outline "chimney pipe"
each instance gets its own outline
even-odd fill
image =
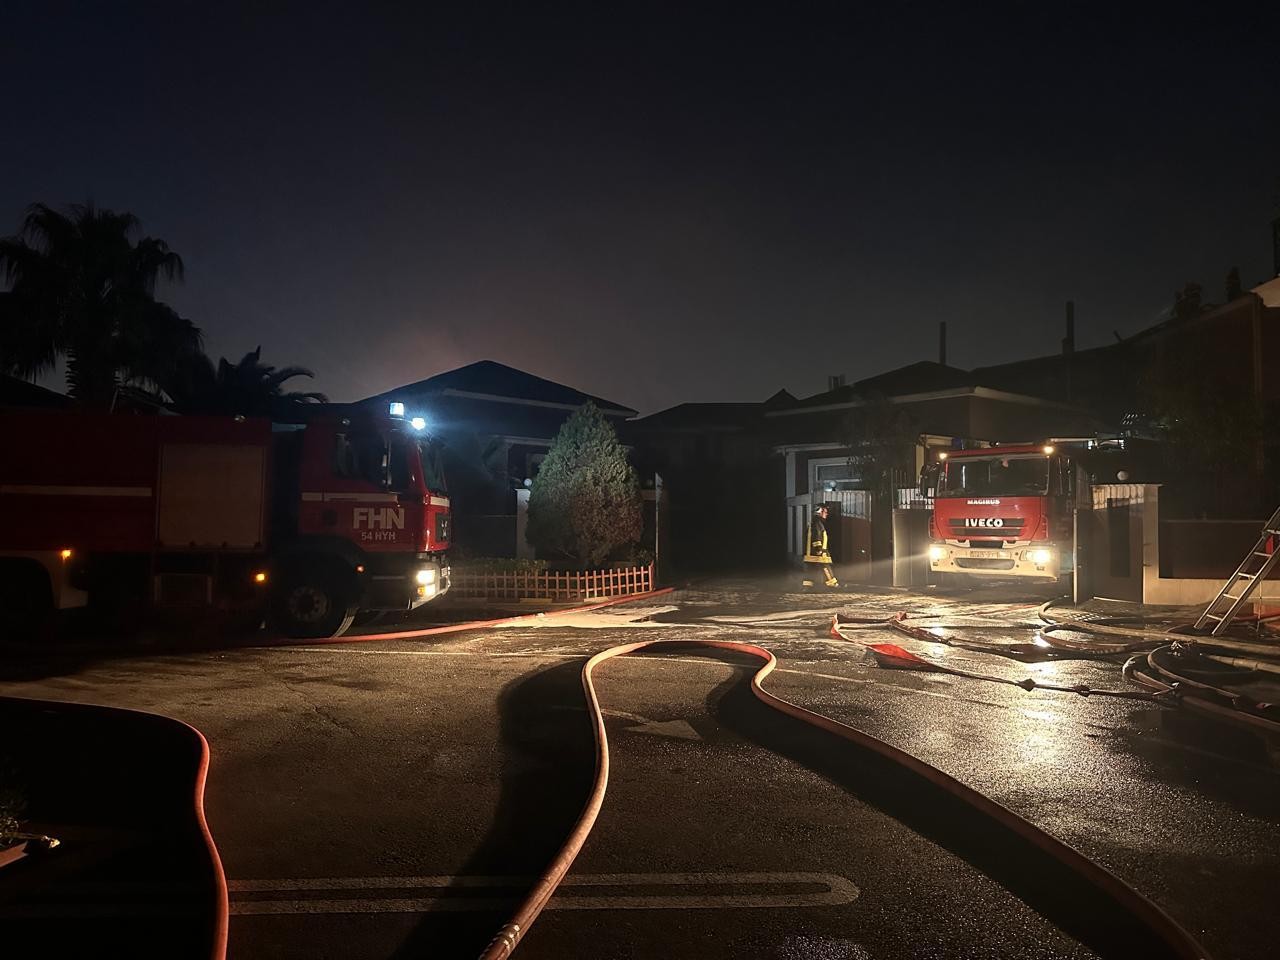
[[[945,367],[947,363],[947,325],[946,321],[940,321],[939,326],[939,363]]]
[[[1063,384],[1066,402],[1073,403],[1073,359],[1075,344],[1075,331],[1074,302],[1069,300],[1066,304],[1066,324],[1065,335],[1062,341],[1063,365]]]

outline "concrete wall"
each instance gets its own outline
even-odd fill
[[[1164,517],[1169,511],[1162,511],[1159,534],[1160,568],[1162,578],[1223,579],[1229,577],[1258,539],[1260,530],[1266,521],[1260,518],[1244,520],[1169,520]],[[1270,574],[1271,579],[1280,579],[1280,567]]]
[[[1137,599],[1147,605],[1204,605],[1214,598],[1227,578],[1166,578],[1160,576],[1159,484],[1112,484],[1093,486],[1094,573],[1093,596],[1118,599]],[[1129,522],[1130,569],[1140,571],[1141,590],[1134,596],[1132,578],[1099,578],[1097,556],[1099,550],[1110,551],[1110,541],[1104,536],[1099,540],[1098,530],[1112,529],[1106,516],[1109,510],[1127,510]],[[1258,585],[1251,598],[1256,601],[1280,601],[1280,580],[1267,580]]]

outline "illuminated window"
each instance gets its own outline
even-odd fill
[[[846,458],[832,458],[810,461],[810,491],[829,490],[848,490],[861,489],[863,485],[860,469]]]

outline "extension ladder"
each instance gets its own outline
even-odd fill
[[[1212,623],[1211,634],[1217,636],[1225,631],[1261,580],[1265,579],[1280,558],[1280,551],[1275,547],[1280,544],[1280,507],[1264,525],[1259,539],[1213,600],[1208,605],[1195,623],[1195,629],[1202,629]],[[1231,592],[1238,587],[1238,592]]]

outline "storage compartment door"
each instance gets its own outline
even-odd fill
[[[208,444],[165,444],[161,453],[157,539],[161,547],[169,549],[215,549],[243,551],[261,549],[263,542],[266,475],[265,448],[261,446]]]

